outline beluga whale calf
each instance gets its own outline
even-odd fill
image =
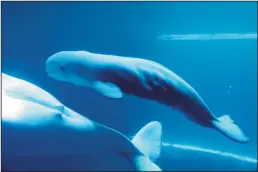
[[[119,162],[114,165],[120,165],[120,162],[124,162],[128,168],[112,168],[109,170],[125,170],[129,169],[139,171],[162,171],[154,162],[160,155],[162,130],[162,126],[159,122],[155,121],[149,123],[138,132],[132,140],[130,140],[118,131],[91,120],[81,115],[64,105],[48,92],[33,84],[24,80],[2,73],[2,145],[2,163],[6,171],[37,171],[42,170],[46,171],[50,170],[67,171],[88,171],[87,159],[92,161],[96,156],[110,160],[109,156],[115,156]],[[101,163],[97,162],[97,166],[102,167]]]
[[[153,100],[174,108],[184,113],[188,119],[202,126],[210,128],[216,129],[231,140],[241,143],[246,143],[250,141],[241,130],[227,114],[217,118],[194,88],[176,74],[164,66],[156,62],[140,58],[125,57],[112,55],[98,54],[86,51],[61,51],[50,56],[46,61],[46,71],[48,76],[57,80],[74,84],[74,85],[90,87],[100,93],[104,96],[111,99],[120,99],[125,94],[133,95],[141,98]]]

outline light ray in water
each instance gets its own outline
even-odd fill
[[[226,40],[247,39],[257,39],[257,33],[223,33],[221,34],[184,34],[180,35],[172,34],[165,34],[158,37],[158,39],[163,40],[199,40],[205,41],[210,40]]]
[[[243,161],[251,163],[257,163],[257,159],[252,158],[244,156],[242,156],[235,154],[227,152],[223,152],[218,150],[207,149],[195,146],[184,145],[178,144],[172,144],[163,142],[162,145],[162,146],[167,147],[171,147],[187,150],[203,152],[213,154],[227,157]]]

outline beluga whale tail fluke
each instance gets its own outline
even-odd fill
[[[151,162],[154,162],[159,158],[161,149],[162,126],[159,122],[153,121],[144,126],[137,134],[133,137],[132,142],[145,156],[140,155],[134,158],[133,161],[137,170],[142,171],[161,171],[161,169],[155,164]]]
[[[215,128],[219,131],[224,135],[231,139],[231,140],[242,143],[246,143],[250,142],[250,139],[244,135],[244,134],[241,130],[234,122],[230,117],[229,115],[224,115],[220,117],[219,116],[218,120],[215,120],[212,122]]]
[[[236,142],[242,143],[246,143],[250,140],[246,137],[238,126],[229,120],[229,117],[216,117],[202,98],[193,87],[175,73],[159,63],[149,60],[140,58],[126,57],[112,55],[98,54],[85,51],[62,51],[54,54],[49,57],[46,62],[46,71],[49,77],[61,81],[71,83],[75,85],[88,87],[96,91],[105,97],[111,99],[121,99],[126,94],[139,97],[140,98],[152,100],[166,105],[182,112],[190,120],[204,127],[216,129],[227,137]]]
[[[159,122],[155,121],[153,121],[144,126],[133,138],[132,141],[137,148],[142,151],[143,151],[143,153],[153,161],[156,161],[157,158],[159,158],[161,149],[161,144],[162,130],[162,126]]]

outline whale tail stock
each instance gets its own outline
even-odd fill
[[[230,117],[229,115],[223,115],[216,120],[212,121],[213,126],[224,135],[230,139],[237,142],[242,143],[247,143],[251,140],[249,138],[245,136],[245,135],[241,130],[234,122]]]
[[[160,123],[156,121],[153,121],[144,126],[137,134],[133,137],[132,142],[138,149],[142,154],[138,154],[133,156],[130,158],[137,171],[163,171],[154,163],[153,163],[158,157],[159,159],[161,149],[161,145],[162,127]]]

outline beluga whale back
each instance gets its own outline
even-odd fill
[[[121,161],[129,163],[131,168],[137,171],[162,171],[154,162],[159,156],[160,152],[162,129],[161,125],[158,121],[150,122],[138,132],[132,141],[119,132],[113,129],[91,120],[81,115],[64,105],[48,92],[29,82],[2,73],[2,130],[2,162],[6,170],[15,171],[36,171],[43,170],[37,166],[42,163],[37,159],[40,157],[57,157],[53,159],[44,158],[44,170],[52,170],[67,171],[69,167],[69,171],[87,170],[86,159],[88,157],[98,156],[107,158],[112,155],[116,155]],[[78,162],[74,162],[71,164],[69,160],[77,158]],[[58,165],[61,159],[67,159],[63,163]]]
[[[46,62],[46,71],[49,77],[61,81],[71,83],[75,85],[89,87],[95,90],[104,96],[111,99],[118,99],[123,97],[123,94],[133,95],[141,98],[153,100],[172,107],[183,112],[188,119],[202,126],[216,129],[231,140],[241,143],[246,143],[250,141],[241,130],[228,115],[222,115],[220,118],[215,116],[194,88],[176,74],[164,66],[156,62],[144,59],[111,55],[98,54],[85,51],[61,51],[49,57]]]

